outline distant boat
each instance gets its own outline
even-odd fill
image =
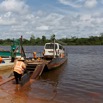
[[[0,56],[6,58],[11,57],[11,51],[1,50],[0,52]],[[20,52],[16,52],[16,55],[17,57],[22,55],[21,54]]]
[[[22,35],[21,38],[16,40],[13,39],[12,44],[11,42],[10,50],[6,50],[0,49],[0,56],[4,58],[10,58],[11,57],[11,53],[13,50],[14,49],[16,53],[16,57],[19,57],[24,56],[25,58],[24,48],[23,50],[22,41]]]

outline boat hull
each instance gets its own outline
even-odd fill
[[[64,64],[67,59],[67,57],[62,58],[58,57],[57,58],[53,58],[47,65],[49,71],[50,70],[57,68],[63,64]]]
[[[0,51],[0,56],[3,57],[10,57],[11,56],[11,52],[9,51]],[[16,56],[21,56],[21,54],[20,53],[16,53]]]

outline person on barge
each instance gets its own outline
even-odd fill
[[[14,62],[16,57],[16,52],[14,48],[13,48],[11,52],[11,62]]]
[[[24,62],[24,58],[22,57],[16,61],[14,65],[14,70],[13,70],[16,83],[17,84],[19,84],[21,80],[21,78],[26,68],[26,64]]]

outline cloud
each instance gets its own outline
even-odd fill
[[[82,6],[80,5],[78,0],[77,1],[72,1],[72,0],[59,0],[60,3],[64,4],[64,5],[68,5],[72,7],[78,8]],[[78,1],[78,2],[77,1]],[[74,2],[74,3],[73,3]]]
[[[4,25],[4,26],[16,24],[15,18],[9,19],[4,18],[0,17],[0,25]]]
[[[4,0],[0,5],[0,11],[9,12],[13,12],[22,14],[23,12],[23,14],[28,12],[29,6],[28,8],[28,4],[27,6],[23,1],[24,0]]]
[[[83,8],[83,7],[87,8],[91,8],[95,7],[98,3],[97,0],[74,0],[76,1],[72,0],[59,0],[59,2],[65,5],[68,5],[74,8]],[[102,0],[100,0],[100,1],[101,1]]]
[[[49,30],[48,26],[44,25],[43,26],[37,27],[36,26],[36,30]]]
[[[56,9],[55,10],[48,12],[45,10],[44,12],[40,7],[37,11],[37,8],[36,11],[31,9],[30,5],[27,5],[26,0],[3,0],[0,4],[0,32],[1,38],[8,38],[6,37],[13,38],[17,38],[21,36],[19,35],[23,35],[26,38],[30,38],[30,37],[33,33],[35,36],[36,37],[41,37],[44,33],[45,35],[45,36],[49,38],[52,34],[55,34],[57,39],[58,38],[75,36],[78,37],[87,37],[91,35],[97,35],[97,33],[101,33],[103,30],[102,31],[103,25],[103,13],[102,9],[97,10],[93,9],[96,12],[93,12],[88,9],[88,11],[87,12],[87,8],[93,8],[98,4],[100,3],[95,0],[75,0],[73,3],[73,0],[59,0],[63,5],[64,8],[66,4],[67,5],[66,8],[69,4],[69,7],[65,9],[61,7],[54,7],[54,5],[52,6]],[[71,10],[70,7],[70,6],[76,8]],[[86,8],[85,10],[83,9],[80,10],[80,8]],[[12,8],[11,6],[12,4]]]
[[[92,8],[96,6],[97,4],[97,0],[86,0],[85,3],[85,7],[90,8]]]

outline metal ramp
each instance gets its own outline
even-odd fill
[[[30,64],[27,66],[27,71],[22,77],[20,84],[23,85],[29,81],[31,79],[37,79],[42,73],[44,69],[46,64],[44,63],[36,65]]]
[[[36,66],[35,70],[34,70],[32,75],[30,79],[35,79],[39,77],[42,73],[45,67],[45,64],[40,64]]]

